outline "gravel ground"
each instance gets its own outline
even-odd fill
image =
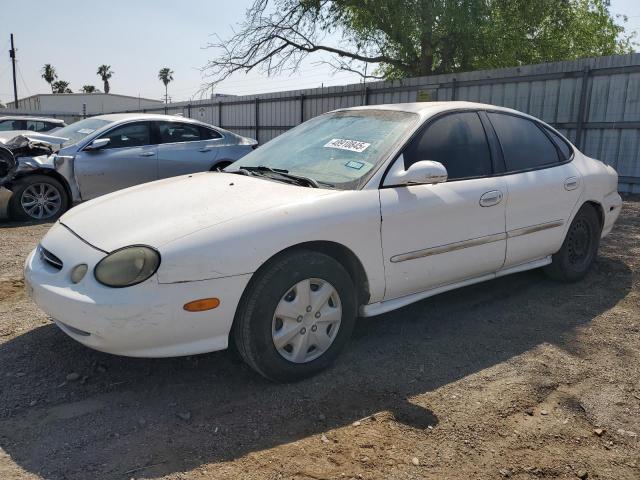
[[[175,359],[128,359],[92,351],[67,338],[24,294],[21,268],[25,257],[49,225],[0,225],[0,479],[85,479],[154,478],[179,479],[237,478],[250,479],[420,479],[563,478],[640,479],[640,199],[625,200],[622,215],[612,234],[604,242],[598,262],[585,280],[569,285],[551,282],[539,271],[521,273],[432,298],[380,317],[359,320],[352,342],[335,367],[310,380],[290,385],[271,384],[254,374],[229,351]]]

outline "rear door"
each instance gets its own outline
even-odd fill
[[[158,148],[158,159],[159,177],[163,178],[210,170],[219,154],[219,146],[223,137],[215,130],[201,125],[178,121],[172,122],[156,122],[160,144]]]
[[[80,189],[81,199],[86,200],[108,193],[135,185],[152,181],[158,179],[157,145],[153,141],[150,121],[140,121],[120,125],[102,134],[99,138],[109,138],[110,142],[103,148],[96,150],[88,150],[84,149],[77,154],[74,163],[75,176]]]
[[[572,149],[564,140],[541,124],[520,116],[496,112],[487,112],[487,116],[491,123],[500,143],[506,172],[505,179],[507,183],[506,215],[507,251],[504,268],[512,267],[548,256],[560,249],[571,214],[579,198],[582,189],[580,173],[572,163]]]

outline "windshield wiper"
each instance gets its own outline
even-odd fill
[[[289,183],[294,183],[299,185],[303,184],[315,188],[319,188],[319,185],[317,181],[311,178],[292,174],[286,169],[273,168],[260,165],[262,166],[239,166],[240,171],[244,170],[249,172],[262,174],[267,173],[275,174],[290,181]]]

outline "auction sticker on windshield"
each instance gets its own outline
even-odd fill
[[[351,151],[359,153],[363,152],[372,144],[355,140],[334,138],[330,141],[324,145],[324,148],[334,148]]]

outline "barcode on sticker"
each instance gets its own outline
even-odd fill
[[[323,146],[326,148],[334,148],[352,151],[355,152],[360,153],[366,150],[371,144],[369,143],[354,140],[334,138]]]

